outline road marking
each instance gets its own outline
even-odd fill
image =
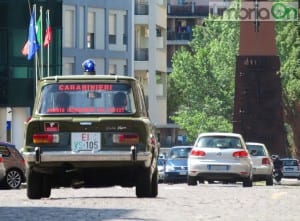
[[[286,196],[287,192],[275,192],[277,193],[273,193],[271,196],[272,199],[277,199],[282,198],[285,194]]]

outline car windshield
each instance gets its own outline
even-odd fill
[[[170,158],[187,158],[192,148],[172,148],[170,152]]]
[[[221,136],[203,136],[205,137],[200,137],[196,142],[195,146],[197,147],[208,148],[222,148],[220,149],[227,148],[238,148],[238,149],[242,148],[241,142],[239,138],[235,137]]]
[[[42,89],[40,99],[38,105],[38,113],[41,114],[54,115],[95,114],[107,114],[111,115],[120,114],[130,114],[136,112],[131,86],[123,83],[55,83],[46,85]]]
[[[266,152],[265,152],[263,147],[259,145],[251,145],[247,144],[247,148],[249,152],[252,156],[266,156]]]

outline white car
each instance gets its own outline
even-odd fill
[[[271,158],[266,147],[263,143],[251,142],[246,142],[247,149],[250,154],[253,164],[253,180],[256,181],[266,181],[266,185],[269,186],[273,185],[273,168],[274,168],[272,159]]]
[[[188,185],[197,185],[197,180],[201,183],[205,181],[211,182],[215,181],[232,182],[242,181],[244,187],[252,187],[253,178],[252,169],[252,161],[246,148],[246,145],[242,135],[235,133],[219,133],[215,132],[213,133],[203,133],[199,135],[195,142],[194,146],[189,155],[188,160]]]
[[[282,173],[283,171],[283,177],[286,178],[298,178],[296,179],[300,180],[300,164],[298,159],[292,158],[282,158],[283,166]]]

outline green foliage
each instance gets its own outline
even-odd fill
[[[193,30],[193,39],[190,45],[190,50],[183,48],[177,51],[173,57],[173,71],[169,78],[170,83],[169,92],[172,96],[168,97],[170,103],[175,104],[172,106],[173,111],[177,109],[176,113],[172,116],[172,120],[182,128],[186,130],[189,136],[191,142],[200,132],[217,131],[232,131],[232,119],[234,88],[235,64],[239,38],[239,23],[235,22],[228,22],[216,21],[212,18],[207,18],[204,26],[196,26]]]
[[[277,23],[276,28],[277,34],[276,41],[281,63],[281,67],[280,71],[282,80],[283,90],[287,98],[285,102],[288,102],[288,106],[292,105],[293,106],[295,102],[299,102],[300,98],[300,42],[299,31],[300,21],[296,22],[285,22]]]

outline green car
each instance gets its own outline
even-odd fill
[[[39,83],[32,116],[26,125],[25,144],[23,148],[23,155],[26,162],[27,192],[28,199],[37,199],[50,197],[51,188],[66,187],[78,188],[83,187],[105,187],[117,185],[124,187],[136,187],[136,197],[156,197],[158,193],[158,178],[157,160],[159,153],[159,146],[157,141],[155,128],[149,118],[142,89],[138,81],[132,77],[112,75],[71,75],[69,76],[56,76],[43,78]]]

